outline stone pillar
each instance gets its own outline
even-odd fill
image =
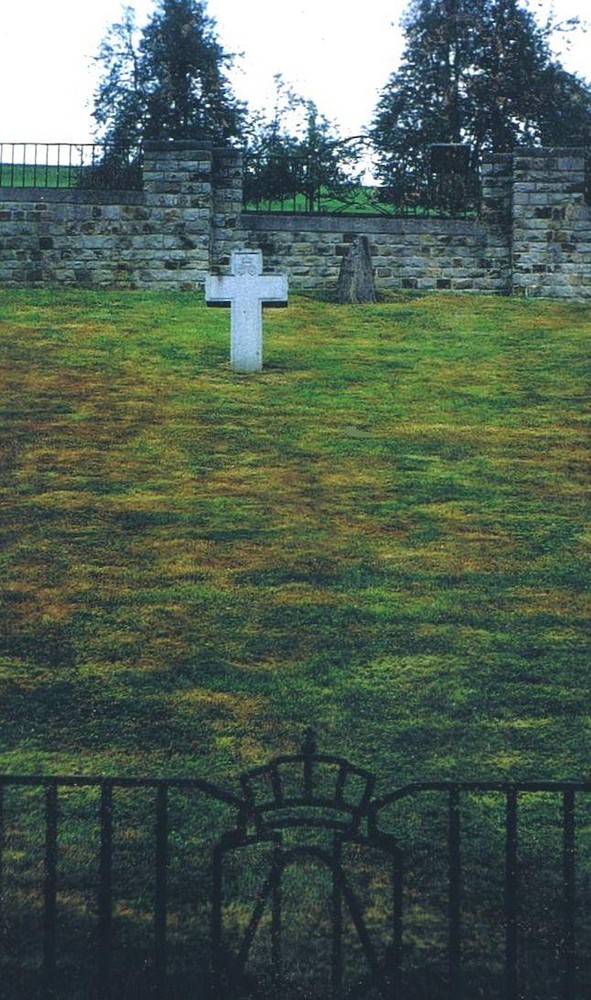
[[[149,230],[143,237],[143,267],[138,276],[139,286],[169,289],[202,287],[210,266],[210,248],[213,217],[212,169],[213,152],[211,143],[191,141],[145,141],[143,166],[145,204],[149,212]]]
[[[228,265],[233,251],[244,248],[244,241],[239,233],[241,215],[243,207],[243,154],[241,150],[230,148],[216,148],[213,152],[212,186],[213,190],[213,216],[212,239],[210,251],[211,262],[214,268]]]
[[[482,184],[481,203],[481,219],[486,231],[486,244],[482,261],[486,274],[485,286],[487,290],[509,295],[512,287],[512,214],[513,182],[513,157],[511,153],[491,154],[484,157],[481,169]]]
[[[532,296],[571,298],[591,296],[591,209],[585,201],[585,150],[580,148],[516,150],[514,158],[513,229],[513,292]]]
[[[510,226],[512,211],[513,168],[513,154],[509,153],[491,154],[484,156],[481,169],[482,183],[482,194],[481,217],[489,223]]]

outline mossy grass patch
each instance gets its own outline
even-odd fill
[[[287,309],[265,316],[265,368],[261,376],[237,376],[228,369],[228,313],[207,309],[198,294],[32,290],[3,292],[0,299],[2,492],[3,529],[0,682],[5,719],[1,760],[4,771],[232,774],[296,746],[306,725],[317,727],[324,748],[343,753],[386,777],[575,777],[588,774],[591,734],[586,661],[587,597],[588,342],[591,308],[583,304],[447,295],[393,295],[373,306],[343,307],[296,294]]]

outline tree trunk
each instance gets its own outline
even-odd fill
[[[337,295],[339,304],[348,304],[376,302],[377,298],[368,237],[360,236],[353,241],[347,254],[342,260],[339,277]]]

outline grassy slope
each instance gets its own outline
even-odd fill
[[[0,358],[2,370],[2,618],[0,634],[0,693],[5,719],[0,769],[19,771],[233,774],[297,744],[305,724],[317,725],[323,746],[370,766],[390,784],[432,776],[587,776],[591,754],[591,707],[585,658],[585,395],[590,307],[469,297],[401,297],[373,307],[344,308],[295,297],[288,310],[266,313],[266,371],[259,377],[239,377],[227,370],[228,313],[207,310],[196,295],[3,292],[0,301]]]

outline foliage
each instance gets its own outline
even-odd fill
[[[93,115],[101,137],[115,148],[126,150],[139,148],[143,134],[144,113],[140,67],[140,54],[138,50],[138,32],[133,8],[125,6],[122,21],[113,25],[101,45],[97,60],[103,67],[103,74],[95,94]]]
[[[103,75],[95,96],[94,116],[101,135],[111,146],[125,150],[137,148],[142,139],[206,139],[221,143],[240,135],[244,109],[232,94],[225,72],[233,58],[224,51],[216,38],[214,20],[208,16],[204,0],[158,0],[155,12],[141,32],[136,25],[134,11],[126,7],[121,23],[113,25],[103,42],[97,60],[103,67]]]
[[[319,199],[327,195],[346,200],[356,189],[354,171],[358,158],[358,151],[353,143],[340,139],[331,123],[320,114],[314,102],[297,95],[278,74],[275,78],[276,94],[272,117],[266,118],[260,114],[254,116],[251,123],[245,175],[245,198],[247,203],[298,201],[299,197],[303,198],[306,210],[318,209]]]
[[[531,12],[515,0],[413,0],[402,23],[407,41],[400,68],[394,72],[380,96],[371,132],[378,152],[379,176],[398,195],[426,182],[429,172],[428,148],[433,143],[467,143],[472,147],[476,163],[482,150],[507,151],[519,145],[541,144],[551,146],[572,144],[575,136],[582,146],[591,139],[591,89],[583,80],[565,71],[550,53],[549,38],[556,25],[539,26]]]
[[[101,190],[143,190],[143,176],[141,158],[137,150],[122,148],[118,145],[106,145],[101,148],[101,156],[91,165],[82,167],[72,177],[73,185],[85,189],[95,188]]]

